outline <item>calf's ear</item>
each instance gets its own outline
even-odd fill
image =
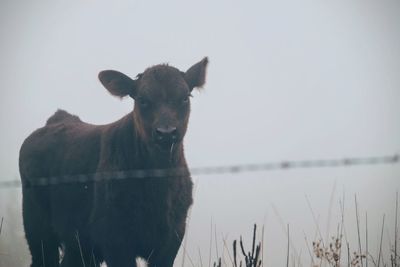
[[[106,70],[99,72],[98,77],[100,81],[107,90],[113,95],[121,98],[128,95],[134,98],[136,91],[137,81],[132,79],[126,75],[120,72],[113,70]]]
[[[200,88],[205,84],[206,74],[206,70],[208,62],[208,58],[206,57],[199,62],[190,67],[184,74],[185,81],[186,81],[190,88],[192,91],[194,87]]]

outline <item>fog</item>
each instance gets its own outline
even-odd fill
[[[295,160],[379,156],[400,153],[400,5],[399,1],[210,1],[113,1],[51,1],[29,2],[17,0],[3,0],[0,5],[0,82],[2,93],[0,108],[1,137],[0,142],[0,180],[18,180],[18,153],[23,140],[34,130],[44,125],[47,118],[60,107],[91,123],[102,124],[116,120],[132,110],[133,100],[113,98],[98,81],[97,72],[106,69],[115,69],[133,77],[149,66],[167,62],[183,71],[206,55],[210,61],[205,89],[193,93],[191,118],[185,141],[185,151],[189,167],[213,166]],[[199,267],[199,252],[208,267],[210,244],[210,225],[216,228],[217,241],[212,241],[212,262],[217,259],[215,246],[217,242],[220,257],[224,248],[223,237],[230,249],[232,240],[242,235],[249,245],[254,222],[265,229],[264,266],[283,266],[286,262],[286,224],[290,224],[291,254],[306,266],[310,266],[310,259],[304,239],[315,240],[317,222],[324,236],[335,234],[341,218],[338,200],[345,198],[345,223],[350,245],[357,249],[354,196],[358,199],[360,216],[363,222],[367,211],[371,253],[377,256],[383,214],[386,214],[384,250],[387,254],[394,239],[394,218],[396,192],[400,189],[400,164],[310,169],[194,176],[195,194],[187,229],[186,253],[180,252],[174,266],[181,266],[184,253],[186,266],[191,266],[189,258]],[[30,257],[22,234],[20,203],[21,199],[20,188],[0,188],[0,216],[5,218],[0,240],[0,266],[11,264],[26,264]]]

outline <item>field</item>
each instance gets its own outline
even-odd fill
[[[260,224],[248,227],[248,231],[229,240],[223,233],[222,226],[217,227],[213,222],[203,232],[209,236],[209,247],[199,249],[195,252],[187,249],[194,240],[184,240],[179,254],[175,261],[175,266],[208,267],[206,266],[221,267],[225,266],[234,267],[251,267],[268,266],[266,256],[271,257],[271,250],[284,250],[287,257],[280,259],[281,266],[338,267],[377,267],[381,266],[394,267],[400,266],[398,226],[398,193],[393,198],[394,222],[387,221],[385,214],[381,219],[381,233],[371,233],[368,226],[369,219],[367,211],[361,215],[356,196],[345,205],[351,206],[353,218],[347,218],[344,214],[345,207],[344,198],[339,201],[341,216],[331,220],[337,225],[335,233],[322,233],[322,228],[310,202],[308,202],[310,214],[314,222],[315,236],[307,236],[304,232],[304,244],[302,248],[293,246],[291,224],[281,225],[286,235],[286,246],[278,248],[265,239],[265,231],[268,225]],[[29,253],[24,238],[20,213],[20,201],[16,198],[16,194],[10,195],[5,214],[1,214],[0,235],[0,267],[23,266],[28,266],[29,260]],[[378,246],[373,246],[371,240],[378,234]],[[139,260],[139,266],[146,266],[143,260]],[[350,233],[346,229],[355,229],[357,233]],[[356,240],[350,240],[350,236],[356,237]],[[190,218],[188,231],[190,236]],[[280,217],[278,210],[275,216]],[[276,254],[272,251],[272,255]]]

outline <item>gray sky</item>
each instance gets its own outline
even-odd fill
[[[94,1],[37,1],[33,3],[7,0],[0,3],[0,83],[2,90],[0,109],[0,123],[2,127],[0,161],[1,179],[18,179],[18,150],[24,138],[37,128],[58,108],[63,108],[89,122],[100,124],[116,120],[131,110],[133,105],[130,99],[121,100],[111,97],[96,79],[100,70],[112,68],[133,76],[151,65],[166,62],[184,70],[205,56],[209,56],[210,62],[205,90],[194,93],[189,131],[185,140],[187,157],[190,167],[272,161],[394,154],[400,152],[400,3],[396,1],[211,1]],[[197,248],[201,249],[204,258],[208,258],[210,219],[216,224],[219,235],[228,234],[228,242],[242,234],[250,235],[253,222],[266,224],[267,265],[285,264],[285,238],[279,218],[292,226],[294,247],[303,254],[304,262],[308,260],[303,234],[303,229],[311,240],[314,236],[315,226],[304,195],[308,195],[325,234],[331,193],[335,191],[330,231],[335,231],[338,221],[338,199],[345,191],[349,218],[349,236],[354,233],[354,211],[353,196],[357,193],[363,214],[368,211],[373,242],[377,241],[381,217],[385,212],[389,221],[393,216],[395,194],[400,188],[400,166],[386,166],[301,170],[233,175],[192,177],[198,184],[190,222],[187,249],[193,260],[197,261]],[[0,188],[0,202],[6,203],[1,197],[9,194]],[[1,204],[0,217],[7,205]],[[274,212],[271,203],[276,206],[279,216]],[[389,223],[388,230],[394,229]]]

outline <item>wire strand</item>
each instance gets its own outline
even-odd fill
[[[254,164],[243,164],[219,166],[212,166],[192,168],[189,170],[185,168],[163,169],[149,169],[93,173],[89,174],[65,175],[60,176],[42,177],[33,178],[28,181],[13,180],[5,181],[0,181],[0,188],[8,188],[24,186],[24,187],[39,186],[47,186],[64,184],[85,183],[115,180],[152,178],[157,178],[183,176],[194,175],[198,176],[205,175],[211,175],[234,174],[250,172],[262,172],[283,170],[298,169],[327,168],[332,168],[358,166],[383,165],[399,163],[399,154],[384,156],[358,157],[347,158],[289,161],[269,162]]]

